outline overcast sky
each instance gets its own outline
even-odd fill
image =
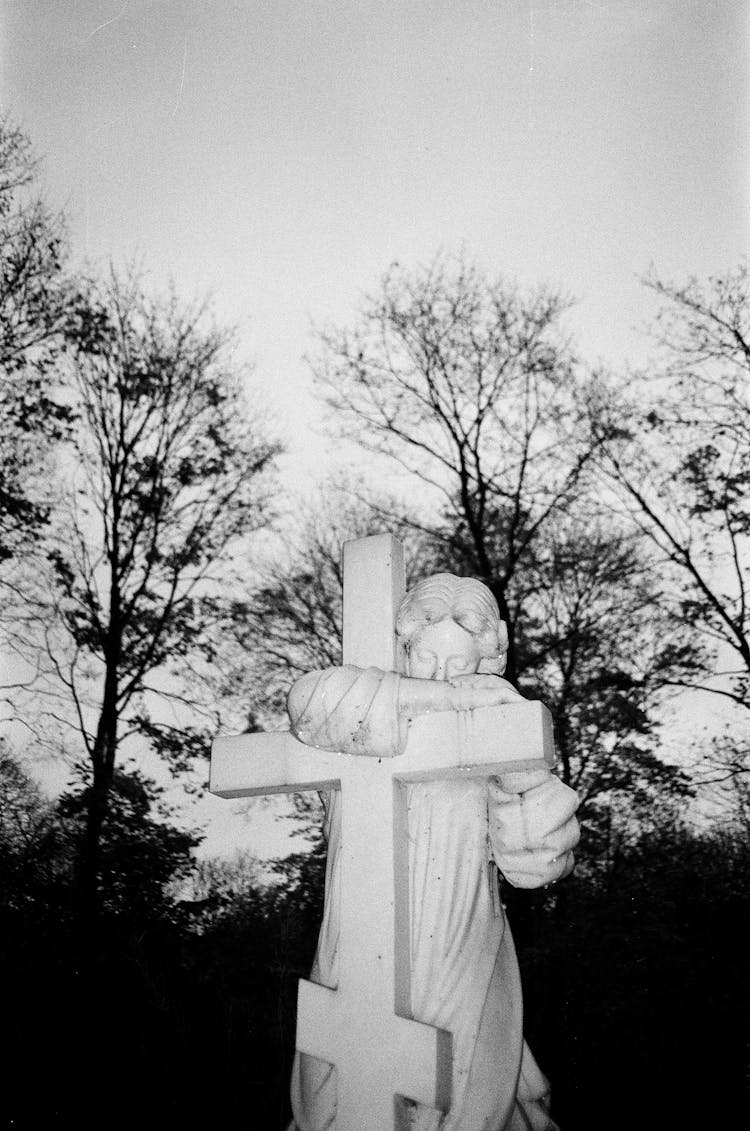
[[[652,263],[668,279],[726,269],[748,251],[748,156],[750,5],[744,0],[253,0],[4,0],[3,103],[44,155],[47,192],[69,212],[76,257],[122,263],[137,253],[159,281],[172,274],[184,295],[214,290],[219,316],[240,325],[243,354],[256,360],[256,379],[287,433],[290,483],[317,471],[323,449],[308,427],[315,416],[303,354],[311,346],[310,322],[347,322],[394,258],[409,266],[461,248],[491,274],[558,283],[581,299],[573,322],[586,355],[642,360],[649,302],[637,280]]]
[[[301,358],[310,345],[310,322],[350,321],[362,293],[371,290],[394,258],[409,266],[462,247],[486,269],[530,282],[556,281],[581,299],[573,321],[587,355],[641,360],[648,302],[637,280],[652,261],[667,278],[720,270],[735,263],[748,246],[749,5],[746,0],[234,0],[5,0],[4,102],[46,156],[46,181],[52,196],[68,206],[76,254],[121,262],[138,253],[159,280],[172,273],[184,294],[214,290],[220,316],[240,324],[244,355],[256,360],[258,381],[284,424],[296,474],[313,469],[321,449],[310,433],[309,374]]]

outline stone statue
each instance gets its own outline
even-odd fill
[[[452,1100],[447,1115],[407,1102],[407,1126],[419,1131],[551,1131],[548,1085],[523,1039],[521,986],[515,951],[498,892],[497,868],[513,886],[532,888],[556,882],[571,872],[578,835],[576,793],[545,769],[491,779],[413,782],[408,791],[409,875],[412,1011],[414,1019],[451,1032],[453,1041]],[[406,654],[405,675],[349,665],[308,673],[293,685],[287,702],[293,732],[303,743],[323,749],[376,757],[396,756],[405,748],[410,719],[435,711],[462,711],[517,701],[521,696],[501,675],[505,668],[507,632],[490,591],[480,582],[442,573],[426,579],[406,594],[395,627]],[[327,873],[324,915],[311,980],[332,988],[337,985],[339,923],[337,885],[341,821],[337,793],[326,796]],[[333,1069],[324,1062],[297,1053],[292,1080],[293,1129],[317,1131],[335,1127],[336,1091]]]

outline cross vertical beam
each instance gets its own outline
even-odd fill
[[[406,822],[405,793],[394,784],[390,769],[375,759],[359,758],[355,773],[348,775],[334,804],[341,804],[339,979],[336,991],[300,981],[297,1049],[333,1061],[337,1066],[337,1131],[389,1131],[394,1125],[400,1094],[434,1107],[447,1108],[450,1094],[450,1035],[411,1020],[408,987],[409,941],[408,912],[408,864],[405,841],[399,835]],[[343,624],[343,661],[364,668],[372,666],[388,671],[403,667],[394,624],[405,589],[403,547],[389,534],[346,542],[343,551],[344,595]],[[352,1059],[352,1043],[366,1032],[369,1038],[361,1049],[359,1066],[344,1073],[338,1069],[344,1059]],[[363,870],[363,862],[378,856],[378,866]],[[400,949],[400,977],[396,979],[397,953]]]
[[[395,630],[396,615],[405,592],[405,570],[402,544],[391,535],[383,534],[344,542],[343,551],[343,662],[366,668],[372,665],[386,671],[401,671],[403,666]]]

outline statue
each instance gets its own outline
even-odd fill
[[[521,988],[515,951],[498,892],[498,869],[513,886],[532,888],[554,883],[571,872],[578,835],[576,794],[546,769],[489,779],[413,782],[408,790],[409,890],[411,913],[411,1002],[414,1019],[451,1032],[453,1040],[452,1100],[447,1115],[407,1101],[407,1125],[417,1131],[551,1131],[548,1085],[523,1039]],[[503,678],[508,634],[490,590],[478,581],[438,573],[415,586],[401,602],[395,629],[405,651],[405,674],[349,665],[306,674],[291,689],[287,705],[294,735],[309,746],[373,757],[396,757],[405,747],[410,720],[433,711],[465,711],[519,700],[519,693]],[[325,910],[311,980],[332,988],[337,985],[338,941],[337,861],[342,827],[337,793],[327,794],[324,832],[328,840]],[[335,1127],[336,1091],[332,1066],[297,1053],[292,1080],[292,1103],[297,1131],[321,1131]]]

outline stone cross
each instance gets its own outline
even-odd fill
[[[301,979],[298,997],[297,1050],[335,1065],[337,1084],[336,1131],[392,1131],[399,1126],[400,1096],[445,1111],[450,1107],[451,1034],[414,1021],[410,1012],[410,931],[406,787],[410,781],[489,776],[553,764],[554,754],[550,714],[540,702],[525,701],[467,712],[437,712],[412,720],[405,752],[390,759],[334,753],[305,746],[289,733],[254,734],[214,740],[209,789],[220,796],[235,797],[308,790],[342,790],[339,980],[335,990]],[[344,662],[396,671],[402,666],[395,634],[395,617],[405,589],[402,546],[388,534],[347,542],[344,548]]]

